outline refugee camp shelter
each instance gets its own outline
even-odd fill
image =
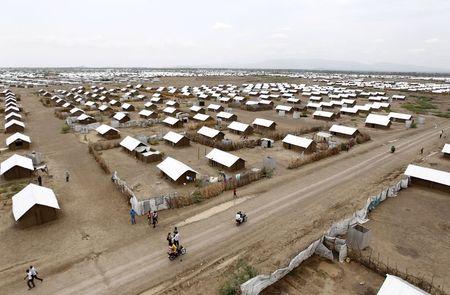
[[[113,119],[119,122],[120,123],[124,123],[130,121],[130,118],[127,113],[122,112],[118,112],[114,114]]]
[[[10,180],[20,178],[31,177],[34,170],[33,161],[29,158],[15,154],[0,164],[0,173],[6,180]]]
[[[339,136],[350,138],[352,138],[356,137],[359,133],[359,132],[357,128],[349,127],[341,125],[333,124],[329,130],[330,133],[334,135]]]
[[[390,117],[382,115],[374,114],[369,114],[366,118],[365,122],[365,126],[375,128],[390,128],[391,122]]]
[[[409,164],[404,174],[410,178],[412,184],[416,184],[423,185],[433,188],[442,189],[442,190],[450,192],[450,173],[445,171]]]
[[[248,124],[242,123],[237,121],[233,121],[235,122],[230,123],[227,128],[232,132],[237,134],[240,135],[249,135],[253,133],[253,128]]]
[[[227,112],[222,111],[218,113],[216,117],[219,119],[226,121],[235,121],[237,120],[237,116],[238,115]]]
[[[392,120],[390,121],[404,122],[412,120],[412,115],[408,114],[392,112],[391,111],[388,115],[388,117]]]
[[[297,151],[302,152],[310,153],[315,151],[316,147],[316,143],[311,139],[306,138],[297,136],[291,134],[287,134],[282,141],[283,142],[283,146],[287,149],[292,149]]]
[[[13,120],[22,121],[22,116],[19,114],[15,112],[12,112],[8,114],[5,117],[5,121],[7,122]]]
[[[52,189],[36,185],[32,183],[28,185],[18,193],[12,197],[12,209],[13,215],[16,221],[19,222],[20,226],[26,227],[35,225],[39,225],[52,220],[56,219],[56,210],[60,209],[57,198]]]
[[[175,147],[188,146],[190,143],[190,139],[185,136],[172,131],[169,131],[169,132],[165,134],[163,138],[165,141],[167,143]]]
[[[333,112],[324,111],[320,111],[318,110],[313,113],[313,118],[316,119],[331,121],[338,117],[339,117],[339,115]]]
[[[255,130],[262,131],[274,131],[276,127],[276,123],[273,121],[265,119],[260,118],[256,118],[252,123],[253,126]]]
[[[198,121],[203,122],[211,121],[214,119],[210,116],[205,114],[200,113],[196,113],[193,117],[193,119]]]
[[[205,157],[208,159],[211,166],[217,166],[224,170],[231,171],[236,171],[241,170],[245,168],[245,160],[239,157],[227,152],[221,150],[216,148],[215,148],[209,152]]]
[[[96,121],[93,117],[86,114],[82,114],[76,118],[78,122],[78,123],[86,125],[89,124],[95,123]]]
[[[197,174],[197,172],[190,167],[183,163],[173,158],[167,157],[166,159],[157,165],[157,168],[167,177],[172,181],[178,184],[181,184],[189,182],[195,181]]]
[[[120,131],[108,125],[104,124],[102,124],[102,125],[96,128],[96,132],[97,132],[99,136],[103,137],[110,140],[120,138]]]
[[[183,122],[177,118],[172,117],[168,116],[163,121],[163,123],[170,127],[175,128],[179,128],[183,126]]]
[[[204,114],[205,113],[205,109],[204,108],[200,106],[195,105],[189,108],[190,112],[196,113],[200,113]]]
[[[386,278],[378,292],[377,295],[430,295],[426,292],[413,285],[402,279],[396,276],[386,274]]]
[[[25,128],[25,124],[22,122],[14,119],[10,121],[5,123],[5,133],[13,133],[20,132],[24,131]]]
[[[21,148],[26,149],[30,147],[31,141],[30,137],[19,132],[17,132],[7,138],[6,139],[6,144],[8,148],[8,149],[12,150],[21,149]]]
[[[196,133],[208,139],[216,140],[220,140],[224,139],[225,135],[224,133],[218,130],[206,126],[202,126]]]
[[[141,118],[148,119],[154,119],[158,118],[158,114],[155,112],[154,112],[146,109],[139,111],[139,115]]]
[[[127,103],[123,103],[121,106],[121,108],[122,110],[130,112],[131,111],[135,111],[135,107],[131,104]]]
[[[450,144],[445,144],[442,150],[442,152],[444,156],[445,157],[450,158]]]
[[[120,143],[120,147],[121,145],[126,151],[130,153],[134,153],[137,148],[141,146],[145,146],[147,145],[138,140],[130,136],[126,136]]]

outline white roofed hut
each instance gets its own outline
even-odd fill
[[[245,169],[245,160],[239,157],[227,152],[221,150],[216,148],[212,149],[205,157],[208,159],[211,166],[216,166],[223,170],[229,171],[231,172],[240,170]]]
[[[12,120],[22,121],[22,115],[19,115],[21,114],[14,112],[12,112],[8,114],[5,117],[5,121],[8,122]]]
[[[375,114],[369,114],[366,118],[365,122],[365,126],[368,127],[377,128],[381,128],[385,129],[390,128],[391,124],[391,121],[389,117],[387,116]]]
[[[409,164],[404,174],[410,178],[412,184],[417,184],[446,191],[446,192],[450,192],[450,173],[445,171],[424,167],[419,166],[411,164]]]
[[[230,122],[235,121],[237,120],[237,116],[238,115],[227,112],[221,111],[223,112],[219,112],[216,117],[219,119]]]
[[[167,157],[167,158],[157,165],[157,167],[163,175],[173,182],[178,184],[182,184],[195,181],[197,176],[197,172],[190,167],[183,163],[171,157]]]
[[[25,124],[22,122],[14,119],[5,123],[5,133],[10,133],[23,132],[25,128]]]
[[[334,126],[333,124],[329,130],[329,131],[332,135],[344,137],[349,138],[355,138],[359,133],[358,129],[356,128],[339,125],[335,124]]]
[[[249,135],[253,133],[253,127],[248,124],[242,123],[237,121],[233,121],[235,122],[230,123],[227,128],[232,132],[239,135]]]
[[[144,143],[130,136],[126,136],[120,143],[120,145],[124,150],[133,155],[135,155],[136,149],[139,147],[144,147],[148,146]]]
[[[315,111],[313,114],[313,118],[316,119],[321,120],[332,121],[339,117],[339,113],[330,112],[326,111]]]
[[[209,104],[207,107],[207,108],[209,111],[220,112],[224,110],[223,106],[216,104]]]
[[[181,134],[171,131],[169,131],[169,132],[165,134],[163,138],[166,143],[174,147],[176,147],[189,146],[190,142],[189,138]]]
[[[95,129],[98,135],[104,138],[109,140],[116,139],[120,138],[120,131],[108,125],[104,124],[103,124]]]
[[[99,106],[98,109],[100,112],[105,113],[112,113],[113,111],[113,109],[109,106],[105,104],[103,104]]]
[[[0,164],[0,174],[7,180],[22,178],[31,177],[34,171],[33,161],[29,158],[15,154]]]
[[[31,141],[30,137],[19,132],[17,132],[7,138],[6,139],[6,144],[9,150],[23,149],[27,149],[30,147]]]
[[[358,108],[354,107],[343,107],[340,109],[340,113],[345,115],[354,116],[358,116],[360,111],[359,110]]]
[[[316,143],[314,140],[289,134],[285,136],[286,137],[282,140],[284,148],[295,150],[299,152],[311,153],[315,151],[316,149]]]
[[[123,112],[117,112],[117,114],[116,112],[112,118],[118,122],[121,123],[125,123],[131,120],[130,119],[130,118],[128,114]]]
[[[121,109],[128,112],[135,111],[135,107],[131,104],[127,103],[123,103],[121,106]]]
[[[206,126],[202,126],[196,133],[206,138],[207,139],[218,141],[223,140],[225,136],[226,135],[222,132],[218,130]]]
[[[144,104],[144,108],[150,110],[155,110],[157,109],[157,105],[151,102],[147,102]]]
[[[84,113],[84,111],[76,107],[72,108],[69,112],[71,117],[72,116],[77,117]]]
[[[402,122],[411,121],[413,120],[413,116],[409,114],[402,113],[390,112],[388,115],[391,121]]]
[[[199,113],[195,114],[192,118],[194,120],[201,122],[210,122],[214,121],[214,118],[206,114]]]
[[[260,118],[256,118],[252,123],[253,129],[259,132],[261,132],[274,131],[276,128],[276,123],[273,121],[265,119]]]
[[[205,114],[205,110],[204,108],[200,106],[195,105],[189,108],[190,112],[194,113],[198,113]]]
[[[55,194],[51,189],[33,184],[29,184],[18,193],[12,197],[12,211],[14,218],[19,224],[22,227],[27,227],[35,225],[39,225],[56,219],[57,215],[56,210],[60,208]]]
[[[144,119],[156,119],[158,118],[158,114],[155,112],[154,112],[146,109],[139,111],[139,116]]]
[[[181,128],[183,126],[183,122],[180,119],[168,116],[163,121],[163,123],[172,128]]]
[[[95,118],[86,114],[82,114],[76,118],[78,122],[79,123],[84,125],[91,124],[96,122]]]

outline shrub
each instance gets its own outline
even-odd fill
[[[220,288],[218,293],[221,295],[229,295],[240,294],[240,285],[250,279],[258,275],[258,271],[252,266],[248,264],[243,260],[239,259],[237,263],[236,267],[234,271],[227,279]]]
[[[417,123],[416,122],[412,122],[410,128],[417,128]]]
[[[70,127],[66,124],[62,126],[61,129],[61,133],[64,134],[68,133],[70,129]]]

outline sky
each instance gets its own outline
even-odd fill
[[[211,67],[259,65],[271,60],[318,59],[364,63],[390,63],[421,66],[450,70],[450,1],[442,0],[226,0],[173,0],[167,1],[133,0],[1,0],[0,35],[0,67],[31,66],[65,67],[69,66],[110,67],[150,67],[207,66]]]

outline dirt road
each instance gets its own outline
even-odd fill
[[[419,146],[433,146],[438,140],[438,130],[450,127],[449,121],[442,120],[439,129],[431,127],[408,131],[399,138],[389,138],[359,146],[353,150],[294,171],[282,178],[278,177],[241,189],[238,194],[249,199],[234,206],[215,207],[216,213],[189,219],[176,216],[161,224],[157,230],[142,228],[142,234],[136,234],[135,228],[127,234],[114,237],[114,232],[101,232],[102,228],[111,229],[111,224],[121,228],[127,225],[126,214],[111,212],[122,217],[98,221],[93,217],[82,225],[88,231],[92,231],[91,227],[103,237],[122,241],[115,246],[97,250],[93,244],[91,254],[84,256],[76,262],[57,268],[58,257],[47,259],[56,266],[45,276],[45,281],[32,291],[37,294],[134,294],[146,291],[150,294],[161,292],[179,292],[188,288],[191,281],[205,288],[190,292],[200,294],[215,292],[197,281],[201,278],[208,282],[208,276],[221,272],[229,261],[240,255],[244,255],[263,272],[267,272],[285,263],[291,256],[320,235],[332,222],[349,214],[362,205],[370,194],[380,190],[390,178],[394,178],[403,172],[405,166],[418,157]],[[119,202],[120,198],[112,189],[107,176],[92,177],[88,169],[99,169],[87,154],[85,162],[53,150],[59,155],[53,163],[56,168],[59,160],[75,171],[79,165],[85,165],[74,177],[80,187],[69,193],[75,199],[83,190],[83,186],[96,186],[100,194],[109,194],[98,202]],[[166,247],[165,235],[176,224],[186,220],[180,228],[182,243],[188,250],[182,261],[169,261],[165,255]],[[0,289],[10,294],[23,294],[26,284],[19,278],[8,277],[7,281],[0,282]],[[244,226],[236,227],[233,222],[234,212],[239,209],[248,213],[249,221]],[[76,153],[81,153],[82,144],[68,140],[67,148]],[[390,154],[388,150],[393,139],[398,152]],[[90,214],[86,212],[68,212],[64,214]],[[68,240],[67,244],[76,243],[80,242]],[[41,136],[36,132],[33,137]],[[75,246],[68,246],[67,251]]]

